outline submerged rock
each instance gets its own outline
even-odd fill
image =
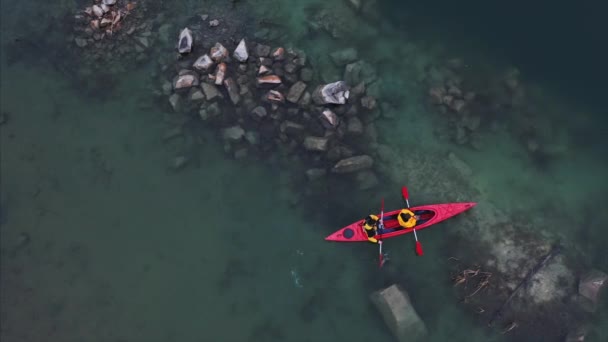
[[[249,56],[248,53],[246,43],[244,39],[242,39],[237,46],[233,54],[233,56],[237,61],[242,62],[246,62]]]
[[[601,292],[605,288],[608,283],[608,275],[605,273],[597,270],[593,270],[582,276],[579,282],[578,293],[583,297],[590,301],[591,306],[589,311],[594,311],[599,301]]]
[[[169,97],[169,101],[174,111],[179,111],[181,107],[181,97],[178,95],[180,94],[173,94]]]
[[[237,141],[241,140],[244,136],[245,132],[243,128],[237,125],[238,126],[234,126],[224,129],[223,133],[223,137],[225,140],[232,141]]]
[[[193,63],[193,68],[198,70],[201,71],[208,71],[214,64],[213,60],[210,58],[208,54],[205,54],[201,56]]]
[[[238,86],[234,81],[232,78],[227,78],[224,82],[224,86],[225,86],[231,100],[234,105],[238,104],[240,100],[239,90]]]
[[[254,108],[251,113],[254,117],[258,118],[262,118],[266,116],[267,114],[267,112],[265,108],[261,106],[258,106]]]
[[[331,128],[336,127],[339,123],[339,119],[337,115],[332,111],[331,110],[326,108],[322,111],[321,115],[322,121],[327,128]]]
[[[318,105],[329,104],[345,104],[349,96],[349,89],[344,81],[339,81],[332,83],[318,86],[314,92],[312,96],[313,101]]]
[[[347,120],[347,133],[353,135],[360,135],[364,132],[363,124],[359,118],[355,116],[351,117]]]
[[[320,137],[308,136],[304,139],[303,145],[306,150],[313,151],[327,151],[329,139],[324,137]]]
[[[356,175],[356,181],[358,184],[358,188],[362,191],[371,189],[377,186],[379,183],[378,179],[373,171],[369,170],[365,170],[358,172]]]
[[[201,87],[205,96],[208,101],[210,101],[216,98],[217,97],[221,97],[221,94],[215,85],[206,83],[201,83]]]
[[[189,28],[184,28],[180,33],[179,37],[178,46],[178,50],[180,54],[187,54],[191,52],[192,48],[193,41],[192,32]]]
[[[255,51],[257,56],[260,57],[268,57],[271,49],[270,46],[265,45],[261,44],[258,44],[256,47]]]
[[[312,168],[314,169],[309,169],[305,172],[307,177],[309,181],[314,181],[323,178],[327,173],[328,172],[324,169],[320,168]]]
[[[399,342],[415,342],[425,340],[427,336],[427,330],[425,325],[412,305],[409,297],[406,291],[396,284],[389,287],[373,293],[370,298],[376,307],[380,312],[386,324]]]
[[[373,165],[373,160],[370,156],[366,155],[361,155],[357,156],[351,157],[344,159],[337,162],[332,169],[332,172],[341,174],[344,173],[350,173],[359,171],[371,168]]]
[[[291,86],[287,94],[287,101],[294,103],[297,103],[306,89],[307,85],[303,82],[302,81],[298,81]]]
[[[338,66],[343,66],[350,63],[357,61],[358,57],[358,55],[357,50],[351,47],[352,48],[347,48],[342,50],[336,51],[330,54],[330,56],[334,63]]]

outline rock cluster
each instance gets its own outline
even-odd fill
[[[73,28],[73,38],[70,42],[75,54],[88,66],[100,70],[105,70],[110,66],[114,68],[119,68],[123,65],[127,65],[131,62],[141,62],[147,59],[145,52],[153,43],[155,39],[152,33],[152,23],[148,15],[145,2],[140,2],[120,0],[101,0],[86,8],[74,16],[75,24]]]
[[[491,77],[482,77],[466,69],[461,59],[450,59],[443,65],[430,68],[427,77],[429,89],[427,95],[430,103],[441,115],[441,121],[446,124],[436,126],[440,136],[453,141],[460,145],[469,144],[474,148],[479,149],[483,148],[482,136],[485,128],[496,130],[504,126],[524,146],[531,156],[543,160],[547,157],[562,154],[565,149],[560,141],[555,139],[560,136],[551,123],[543,114],[536,109],[531,98],[526,93],[519,70],[515,68],[508,68],[500,78],[490,72]]]
[[[351,64],[347,64],[345,75],[350,82],[341,79],[319,84],[315,83],[315,72],[308,62],[306,54],[301,50],[257,43],[245,38],[232,42],[218,42],[209,48],[201,48],[189,28],[184,28],[178,37],[177,48],[180,56],[174,68],[166,68],[167,77],[162,86],[162,91],[174,111],[188,115],[195,114],[207,125],[218,128],[225,143],[225,150],[236,158],[242,158],[249,155],[264,156],[273,151],[281,151],[283,155],[293,161],[303,162],[307,169],[304,173],[309,180],[317,180],[328,174],[352,174],[361,189],[369,189],[377,184],[377,178],[373,170],[374,162],[371,146],[375,141],[373,121],[378,115],[377,100],[373,97],[365,94],[365,83],[361,75],[361,68],[353,68]],[[341,58],[347,62],[353,62],[352,58]],[[354,81],[358,83],[354,86],[349,85]]]

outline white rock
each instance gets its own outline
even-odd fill
[[[237,61],[242,62],[246,62],[249,56],[248,53],[246,43],[244,39],[242,39],[237,46],[233,54],[234,57]]]
[[[339,81],[332,83],[318,86],[314,92],[312,96],[313,101],[318,105],[327,104],[345,104],[349,96],[349,90],[347,84],[343,81]]]
[[[110,6],[115,4],[117,0],[103,0],[103,4]]]
[[[189,28],[185,28],[180,32],[178,44],[178,49],[179,53],[184,54],[190,53],[192,49],[193,39],[192,35],[192,31]]]
[[[210,52],[210,56],[214,61],[219,62],[226,58],[229,54],[227,49],[221,44],[218,42],[211,48]]]
[[[212,67],[214,63],[209,56],[210,55],[205,54],[201,56],[194,62],[193,67],[194,68],[201,71],[207,71]]]
[[[173,88],[177,90],[180,89],[189,88],[195,86],[199,84],[198,76],[194,73],[184,73],[186,74],[176,76],[173,81]]]
[[[93,13],[98,17],[102,17],[104,13],[103,9],[99,6],[98,5],[94,5],[92,8]]]
[[[106,12],[110,11],[110,7],[107,5],[103,3],[100,6],[104,13],[108,13]]]

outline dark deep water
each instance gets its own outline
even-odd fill
[[[393,21],[409,26],[410,22],[420,25],[420,30],[431,30],[443,39],[455,41],[459,44],[466,44],[489,53],[498,60],[518,65],[526,76],[544,83],[547,87],[554,87],[578,104],[600,105],[608,70],[608,38],[605,33],[608,28],[604,15],[608,9],[607,3],[595,1],[575,4],[569,1],[512,1],[500,3],[481,1],[470,1],[460,2],[432,0],[423,2],[411,1],[393,1],[383,2],[388,14]],[[407,20],[403,21],[403,13],[407,13]]]
[[[225,153],[218,133],[209,128],[197,141],[163,141],[169,109],[150,100],[150,94],[159,89],[155,66],[157,57],[173,53],[173,40],[179,28],[195,22],[199,13],[223,16],[232,9],[226,2],[181,0],[170,3],[153,2],[166,17],[159,21],[173,24],[169,44],[151,53],[148,63],[117,76],[72,74],[80,65],[63,63],[66,29],[72,10],[86,1],[41,4],[2,1],[1,111],[10,114],[0,128],[0,226],[2,249],[2,338],[7,341],[321,341],[393,341],[392,336],[367,298],[371,292],[396,280],[404,282],[416,308],[431,332],[432,341],[538,341],[549,332],[537,327],[536,335],[503,335],[485,329],[485,319],[465,311],[454,293],[446,260],[463,238],[492,230],[490,226],[468,231],[468,224],[491,205],[501,207],[512,220],[529,216],[535,231],[561,234],[574,250],[583,251],[585,265],[608,271],[608,217],[604,208],[608,169],[605,95],[608,66],[606,3],[591,5],[549,2],[507,3],[435,1],[377,1],[385,21],[368,30],[357,16],[352,35],[334,41],[325,35],[306,32],[305,18],[313,9],[345,1],[285,0],[235,1],[236,7],[251,5],[246,23],[256,29],[256,15],[277,23],[274,30],[286,33],[286,42],[301,44],[314,62],[338,48],[354,46],[367,58],[378,54],[379,76],[387,83],[381,94],[391,99],[395,118],[377,124],[386,144],[399,151],[414,151],[433,160],[444,160],[431,175],[416,171],[418,159],[399,170],[403,175],[398,184],[383,178],[377,192],[353,192],[342,184],[327,186],[330,192],[310,198],[300,195],[309,187],[293,180],[284,164],[237,161]],[[547,106],[536,109],[554,131],[568,131],[546,144],[567,145],[566,152],[548,162],[529,161],[520,142],[504,132],[487,134],[486,149],[477,151],[438,139],[431,130],[438,122],[424,102],[425,85],[410,81],[416,62],[427,64],[427,47],[439,45],[451,56],[464,56],[472,71],[490,65],[519,67],[524,82],[534,83],[546,93]],[[385,273],[376,270],[376,246],[326,244],[322,237],[366,212],[376,210],[383,196],[390,207],[402,205],[398,190],[402,182],[410,187],[413,203],[479,200],[477,211],[420,234],[425,246],[425,258],[415,258],[411,252],[409,237],[385,244],[392,259]],[[451,181],[445,154],[454,150],[475,170],[466,186]],[[604,297],[599,312],[587,321],[596,331],[591,340],[603,342],[608,334],[608,306]],[[198,165],[168,173],[166,165],[178,152],[196,155]],[[412,41],[418,44],[411,56],[401,56],[395,46]],[[465,244],[463,255],[478,247]]]

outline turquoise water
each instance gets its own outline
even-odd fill
[[[276,157],[264,162],[253,157],[237,160],[226,154],[217,130],[194,123],[189,134],[168,141],[162,138],[175,120],[165,99],[153,96],[160,86],[157,61],[173,57],[173,42],[157,41],[148,58],[118,74],[80,73],[81,60],[66,47],[73,11],[85,5],[83,1],[32,5],[20,3],[2,4],[1,110],[7,118],[0,128],[2,199],[2,340],[10,341],[389,341],[393,338],[368,297],[373,291],[399,281],[406,288],[433,341],[554,340],[554,333],[520,321],[521,333],[507,334],[486,327],[487,316],[478,315],[461,302],[451,282],[452,257],[474,260],[476,235],[492,234],[491,211],[498,208],[526,231],[562,239],[583,269],[594,267],[608,272],[608,262],[604,255],[608,235],[604,231],[608,217],[601,207],[607,188],[604,132],[605,110],[576,92],[563,93],[563,84],[544,76],[554,69],[533,68],[536,59],[496,52],[490,38],[470,38],[470,31],[454,32],[444,17],[408,4],[378,3],[367,15],[356,14],[346,1],[309,1],[151,2],[150,15],[165,13],[156,22],[173,24],[170,37],[201,13],[242,23],[236,32],[268,29],[275,41],[303,49],[321,78],[339,77],[343,73],[330,62],[328,52],[355,46],[362,58],[375,65],[381,84],[376,90],[380,100],[388,104],[377,124],[381,142],[397,152],[375,191],[357,191],[336,179],[313,186],[302,180],[300,167]],[[467,80],[479,88],[489,79],[500,79],[508,66],[519,65],[534,109],[510,112],[478,130],[481,148],[455,144],[438,133],[447,119],[427,104],[427,70],[454,56],[465,60]],[[426,256],[415,258],[410,236],[385,242],[391,260],[383,270],[377,270],[377,248],[366,244],[341,245],[324,242],[322,237],[378,208],[382,197],[390,209],[402,206],[399,188],[408,185],[412,204],[464,201],[480,202],[473,211],[420,233]],[[508,129],[531,112],[548,158],[532,158],[520,136]],[[597,313],[586,320],[594,329],[592,340],[603,341],[608,335],[606,298]],[[311,28],[309,17],[319,12],[331,17],[337,38]],[[447,154],[451,152],[467,163],[473,172],[465,178],[454,169]],[[175,156],[186,156],[190,163],[177,172],[169,167]],[[564,72],[563,83],[576,79],[571,71]],[[579,68],[564,61],[563,69]]]

